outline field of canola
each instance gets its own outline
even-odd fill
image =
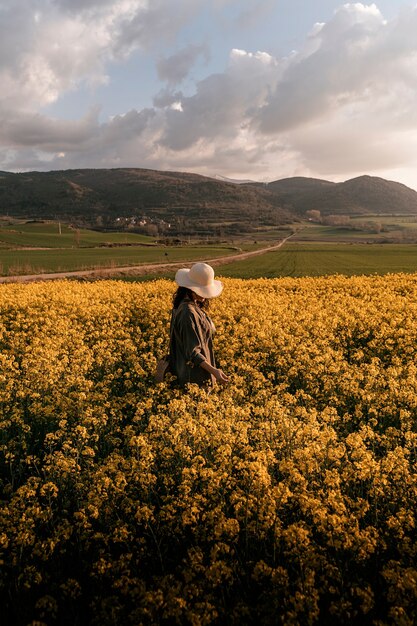
[[[166,383],[156,388],[151,377],[156,358],[164,352],[173,282],[162,280],[144,284],[60,282],[1,286],[0,309],[0,468],[0,599],[3,624],[23,625],[284,624],[360,624],[413,626],[417,615],[417,274],[380,277],[226,280],[224,294],[211,305],[216,328],[215,347],[221,366],[231,377],[230,387],[208,393],[193,386],[182,392]]]

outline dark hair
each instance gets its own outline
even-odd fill
[[[177,309],[182,301],[187,297],[192,300],[192,291],[188,288],[179,286],[173,296],[173,309]],[[205,298],[204,302],[198,302],[196,303],[199,307],[207,310],[209,307],[209,300]]]

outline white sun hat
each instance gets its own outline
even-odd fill
[[[200,262],[195,264],[189,269],[179,269],[176,274],[175,279],[176,283],[181,287],[185,287],[191,290],[201,297],[209,299],[220,295],[223,289],[223,285],[221,281],[214,279],[214,271],[212,267],[205,263]]]

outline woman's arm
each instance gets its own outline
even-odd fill
[[[224,384],[228,382],[228,378],[221,369],[215,368],[207,361],[205,356],[202,352],[198,316],[196,319],[196,313],[185,307],[177,313],[177,326],[185,356],[187,360],[192,362],[196,368],[199,366],[214,376],[218,382]]]
[[[205,361],[205,356],[202,352],[202,346],[197,319],[195,313],[187,307],[181,306],[177,313],[175,323],[175,328],[181,350],[186,362],[195,366],[199,366],[201,362]]]
[[[229,380],[229,379],[224,373],[221,369],[213,367],[211,364],[206,361],[202,361],[200,364],[200,367],[207,371],[214,376],[218,383],[225,384],[230,381]]]

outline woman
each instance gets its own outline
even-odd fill
[[[204,263],[196,263],[189,269],[181,269],[177,271],[175,279],[178,287],[173,299],[173,308],[171,321],[170,342],[170,370],[177,378],[179,384],[196,383],[200,385],[211,384],[215,381],[224,384],[228,382],[228,378],[221,369],[216,367],[213,351],[212,338],[215,327],[205,310],[208,306],[208,300],[219,295],[223,289],[222,283],[214,278],[214,272],[212,267]]]

